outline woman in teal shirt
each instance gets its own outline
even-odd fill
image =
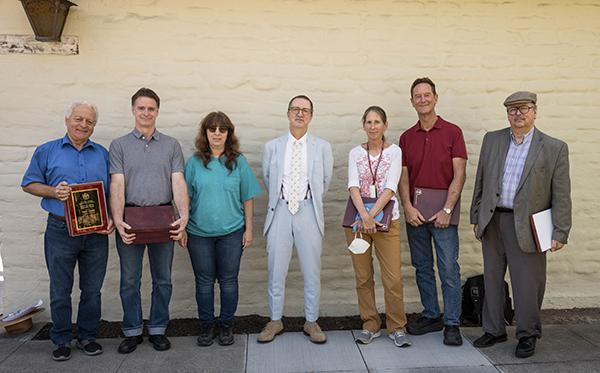
[[[190,216],[187,228],[187,248],[191,259],[196,281],[196,298],[201,329],[197,342],[199,346],[210,346],[216,336],[220,345],[230,345],[234,343],[233,331],[233,319],[238,303],[238,276],[243,249],[249,246],[252,241],[253,198],[262,193],[259,184],[246,159],[239,150],[239,142],[234,133],[235,129],[230,119],[223,112],[212,112],[202,120],[196,140],[196,153],[186,162],[185,175],[190,198]],[[219,320],[214,317],[214,288],[215,281],[219,282],[221,305]]]

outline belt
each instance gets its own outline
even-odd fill
[[[502,213],[513,213],[514,210],[510,208],[502,207],[499,206],[495,208],[495,211]]]
[[[143,206],[132,204],[125,204],[125,207],[146,207],[163,206],[170,206],[173,204],[171,203],[164,203],[166,204],[152,205]]]
[[[66,221],[65,217],[61,216],[51,213],[49,213],[49,216],[55,219],[62,221]]]

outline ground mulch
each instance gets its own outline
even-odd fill
[[[600,308],[575,308],[571,309],[548,309],[542,310],[542,324],[584,324],[600,322]],[[362,324],[359,315],[354,316],[320,317],[318,321],[322,329],[326,331],[337,330],[352,330],[361,329]],[[199,335],[200,329],[198,319],[194,318],[174,319],[170,321],[166,333],[168,337],[191,336]],[[246,334],[259,333],[270,318],[258,315],[248,315],[235,317],[234,334]],[[98,338],[122,338],[121,322],[101,320],[98,333]],[[283,317],[285,331],[292,332],[301,331],[304,323],[304,317]],[[35,340],[48,340],[51,323],[47,323],[34,337]],[[407,314],[409,323],[416,320],[420,314]],[[382,318],[385,328],[385,314]],[[74,324],[73,332],[76,336],[76,329]],[[143,334],[146,335],[146,329]]]

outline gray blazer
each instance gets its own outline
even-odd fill
[[[333,168],[333,156],[331,146],[328,142],[318,137],[307,134],[307,168],[310,192],[312,197],[312,203],[320,230],[322,235],[324,235],[324,226],[323,197],[329,187],[332,176]],[[282,179],[284,168],[286,145],[288,138],[288,133],[268,142],[265,146],[262,165],[263,177],[269,197],[263,234],[266,234],[273,220],[275,209],[281,194]]]
[[[566,143],[545,134],[536,128],[514,200],[514,220],[518,243],[523,252],[532,253],[537,251],[532,232],[529,217],[533,213],[552,208],[552,219],[554,227],[552,238],[566,245],[571,225],[571,205],[568,148]],[[476,235],[481,237],[490,221],[499,200],[506,155],[508,151],[510,138],[510,127],[487,133],[483,138],[470,212],[470,223],[478,225]]]

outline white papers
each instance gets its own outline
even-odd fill
[[[1,319],[2,322],[9,322],[15,320],[32,312],[40,308],[42,308],[41,307],[43,303],[41,299],[34,304],[30,306],[21,308],[15,311],[10,313]]]
[[[531,222],[533,234],[537,245],[540,252],[545,252],[551,248],[553,227],[551,213],[551,209],[548,209],[531,215]]]

